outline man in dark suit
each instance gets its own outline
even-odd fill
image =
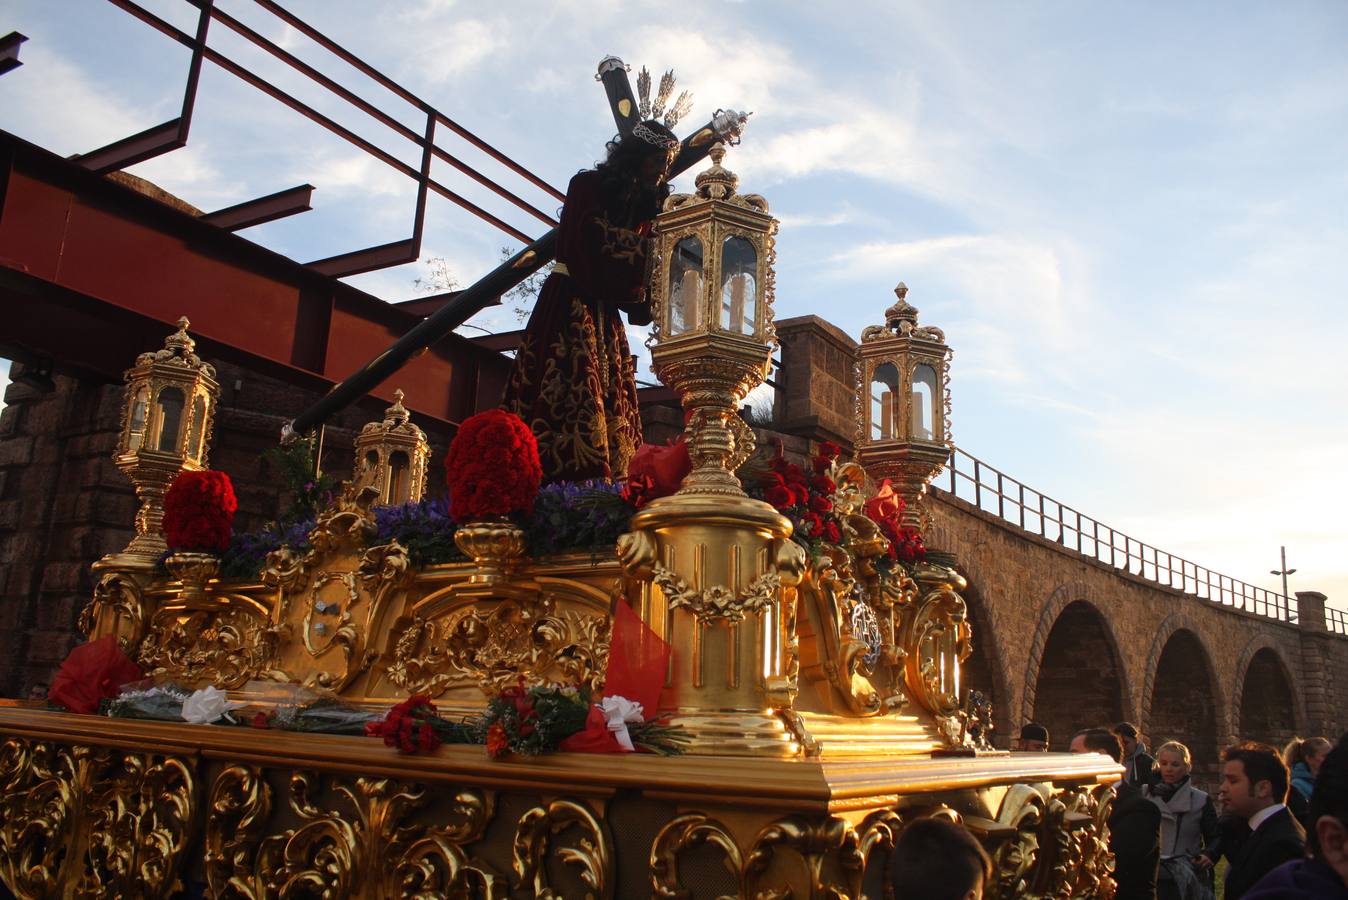
[[[1160,834],[1161,814],[1158,806],[1142,795],[1140,787],[1121,781],[1114,785],[1116,795],[1108,819],[1109,837],[1108,846],[1115,859],[1116,900],[1155,900],[1160,852]],[[1122,760],[1122,746],[1117,736],[1102,727],[1079,731],[1072,739],[1069,749],[1074,753],[1097,752],[1107,755],[1117,763]]]
[[[1245,819],[1250,831],[1234,846],[1225,851],[1230,863],[1225,882],[1225,900],[1238,900],[1265,875],[1282,864],[1304,857],[1305,832],[1285,805],[1289,779],[1287,769],[1277,750],[1266,745],[1248,742],[1234,745],[1224,750],[1222,778],[1219,796],[1225,815]]]

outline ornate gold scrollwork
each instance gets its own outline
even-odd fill
[[[943,736],[951,745],[960,745],[970,740],[965,732],[960,693],[960,668],[972,651],[971,634],[965,602],[956,590],[963,585],[963,579],[951,570],[925,566],[918,571],[918,583],[925,591],[917,601],[905,609],[902,645],[904,653],[906,683],[911,696],[936,717]]]
[[[254,849],[264,834],[272,811],[272,789],[256,766],[230,765],[216,777],[209,797],[208,820],[205,838],[205,866],[208,885],[214,897],[259,900],[266,894],[263,876],[254,866]]]
[[[784,849],[798,857],[808,873],[806,896],[813,898],[843,898],[859,896],[865,861],[857,831],[841,817],[792,815],[776,820],[762,829],[745,861],[746,896],[787,898],[794,895],[790,888],[768,888],[760,884],[771,875],[775,856]]]
[[[143,638],[145,622],[145,604],[143,591],[139,582],[132,576],[117,572],[107,572],[100,578],[94,590],[92,599],[81,612],[78,625],[81,631],[92,639],[103,635],[94,633],[98,629],[103,629],[103,633],[117,634],[124,646],[134,647]],[[105,623],[101,621],[105,612],[111,614],[111,619]]]
[[[590,615],[574,610],[557,611],[555,598],[546,596],[535,602],[513,599],[500,600],[490,611],[475,606],[437,620],[411,619],[397,634],[391,660],[385,671],[388,680],[411,693],[439,694],[455,685],[476,684],[490,697],[523,678],[528,684],[557,681],[598,689],[602,683],[609,649],[609,621],[606,616]]]
[[[108,749],[49,744],[10,738],[0,750],[0,876],[19,897],[72,896],[120,896],[163,897],[170,893],[193,829],[195,811],[195,779],[191,765],[178,757],[116,752]]]
[[[1114,859],[1107,842],[1109,814],[1112,806],[1113,791],[1109,786],[1076,787],[1064,793],[1063,800],[1067,816],[1078,818],[1078,826],[1072,830],[1072,845],[1071,858],[1076,860],[1075,873],[1072,883],[1072,896],[1091,897],[1100,900],[1113,900],[1116,888],[1113,878]]]
[[[860,837],[859,852],[868,865],[873,850],[891,851],[905,823],[903,817],[893,810],[883,808],[868,815],[858,830]],[[886,864],[886,876],[889,871]]]
[[[229,690],[238,689],[252,679],[269,676],[268,670],[275,653],[278,639],[286,630],[284,626],[274,626],[242,601],[211,610],[165,607],[156,613],[138,654],[140,663],[153,675],[165,676],[187,687],[210,685]]]
[[[258,898],[304,895],[377,898],[414,897],[504,897],[504,878],[468,857],[465,846],[482,838],[494,812],[493,804],[484,792],[468,789],[457,792],[448,806],[444,824],[410,824],[410,816],[428,803],[424,789],[383,778],[333,779],[331,794],[343,803],[343,811],[320,808],[314,800],[321,782],[316,774],[295,771],[290,778],[288,808],[300,826],[271,835],[271,799],[269,786],[257,768],[234,765],[221,772],[213,786],[206,841],[207,878],[214,896]]]
[[[649,862],[651,872],[653,896],[667,900],[690,897],[690,893],[680,882],[678,857],[683,852],[704,845],[712,845],[722,852],[724,865],[736,881],[738,898],[748,896],[745,880],[745,869],[743,856],[735,839],[720,822],[702,813],[689,813],[677,817],[665,825],[657,835],[652,845]]]
[[[653,568],[653,580],[664,592],[670,608],[685,608],[705,627],[721,622],[736,624],[742,622],[746,615],[770,609],[781,589],[781,576],[775,571],[764,572],[752,581],[744,591],[738,594],[730,588],[718,585],[695,591],[677,574],[657,563]]]
[[[348,486],[339,504],[321,515],[308,536],[313,548],[303,556],[284,546],[268,555],[262,574],[263,583],[278,590],[275,615],[284,624],[300,614],[291,607],[298,597],[303,614],[298,623],[303,649],[298,657],[286,654],[287,646],[277,645],[264,677],[300,682],[306,687],[340,691],[371,666],[379,653],[367,648],[372,636],[382,634],[389,599],[405,587],[411,576],[408,552],[395,541],[362,550],[360,542],[371,536],[374,527],[368,508],[370,489],[357,490]],[[342,663],[338,669],[315,668],[309,660],[321,659],[340,648]],[[350,554],[360,550],[360,556],[352,568]],[[364,616],[357,614],[364,603]]]
[[[513,871],[518,888],[530,891],[540,900],[553,900],[564,895],[557,893],[550,882],[546,861],[550,853],[577,870],[577,877],[587,887],[586,900],[603,900],[613,895],[613,850],[606,828],[583,804],[567,800],[558,800],[530,810],[519,819],[513,846]],[[564,833],[573,829],[581,832],[575,846],[554,848],[555,840]]]
[[[1045,817],[1045,797],[1033,787],[1024,784],[1011,786],[1003,799],[997,818],[998,823],[1015,828],[1015,833],[998,848],[993,858],[995,873],[993,882],[984,893],[992,900],[1012,900],[1027,895],[1033,883],[1040,852],[1039,828]]]
[[[88,755],[78,761],[72,748],[10,737],[0,749],[0,871],[7,886],[19,897],[58,896],[66,879],[67,864],[82,853],[76,837],[84,796],[81,787],[80,771],[91,764]]]
[[[173,888],[184,852],[195,829],[196,779],[191,764],[172,756],[126,754],[105,783],[80,785],[82,790],[94,789],[94,799],[89,808],[88,864],[77,892],[89,896],[166,896]]]
[[[994,900],[1021,898],[1044,900],[1073,896],[1107,897],[1112,895],[1113,886],[1108,851],[1092,843],[1102,834],[1093,823],[1100,810],[1099,802],[1083,791],[1051,796],[1042,786],[1019,784],[1009,788],[1003,800],[997,822],[1015,829],[1014,834],[1003,842],[994,855],[995,879],[987,895]]]

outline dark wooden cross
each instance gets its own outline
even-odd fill
[[[489,305],[499,304],[502,295],[554,259],[557,234],[555,227],[443,305],[356,372],[346,378],[282,429],[282,441],[288,443],[324,423],[329,417],[366,395],[409,361]],[[671,179],[702,161],[716,142],[737,143],[749,114],[719,108],[709,121],[683,140],[668,174]],[[605,87],[620,135],[626,137],[639,121],[639,112],[627,75],[627,67],[620,58],[610,56],[601,61],[596,77]]]

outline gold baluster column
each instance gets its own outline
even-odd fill
[[[733,471],[754,451],[754,433],[738,415],[739,404],[768,374],[775,337],[771,317],[774,222],[762,197],[736,194],[737,177],[720,166],[726,148],[719,145],[711,151],[713,166],[696,178],[697,194],[671,196],[656,223],[659,262],[653,280],[655,335],[651,354],[656,375],[680,395],[687,421],[686,438],[694,468],[677,494],[653,502],[632,518],[632,530],[620,544],[620,556],[631,575],[651,581],[648,621],[674,647],[667,695],[674,721],[694,734],[693,752],[793,756],[801,749],[774,710],[789,703],[793,685],[785,684],[781,614],[782,592],[798,582],[804,567],[804,552],[790,540],[791,523],[769,505],[746,496]]]

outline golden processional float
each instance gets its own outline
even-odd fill
[[[947,347],[940,329],[920,325],[902,284],[883,324],[863,333],[856,364],[858,459],[827,462],[839,539],[808,555],[780,511],[747,495],[734,472],[752,454],[756,438],[737,408],[767,373],[775,337],[772,315],[775,223],[762,196],[740,194],[718,144],[692,195],[671,196],[657,222],[652,353],[656,374],[682,398],[692,470],[678,492],[641,507],[612,553],[528,554],[522,531],[507,521],[465,522],[454,536],[467,561],[418,566],[399,542],[377,540],[379,505],[422,498],[429,447],[399,402],[358,437],[353,476],[339,500],[319,514],[303,546],[274,549],[257,579],[226,579],[211,554],[164,553],[162,497],[179,470],[207,468],[217,385],[182,322],[162,351],[142,355],[128,372],[126,413],[115,457],[142,501],[131,546],[94,564],[98,584],[81,623],[91,639],[111,635],[151,675],[189,689],[211,686],[262,710],[297,687],[375,711],[427,693],[444,714],[472,717],[505,688],[520,683],[602,687],[614,612],[625,605],[673,648],[659,710],[691,738],[685,755],[559,753],[491,760],[479,745],[447,745],[430,754],[405,755],[367,737],[109,718],[12,705],[0,710],[0,878],[17,897],[115,896],[166,897],[196,881],[213,897],[720,897],[889,898],[887,854],[907,822],[935,815],[962,824],[986,846],[997,867],[990,897],[1112,897],[1106,822],[1117,766],[1099,755],[1011,754],[987,747],[985,714],[967,707],[959,676],[973,639],[952,558],[898,567],[880,565],[887,543],[863,508],[886,478],[906,503],[905,525],[922,524],[926,486],[948,457]]]

